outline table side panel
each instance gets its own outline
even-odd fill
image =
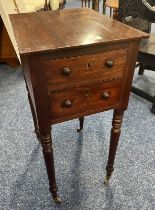
[[[127,57],[126,70],[125,72],[122,86],[121,97],[120,109],[126,110],[128,106],[130,93],[132,84],[133,77],[136,64],[136,62],[139,50],[140,42],[140,40],[137,40],[129,42],[129,45]]]
[[[41,58],[37,55],[29,55],[31,56],[27,56],[27,60],[29,68],[29,75],[30,76],[26,77],[26,81],[29,85],[29,77],[31,80],[32,84],[32,88],[34,100],[34,103],[33,103],[35,111],[36,111],[36,115],[38,123],[39,129],[42,133],[43,134],[47,132],[47,130],[50,130],[51,121],[50,120],[50,113],[49,104],[48,91],[46,77],[45,70],[44,72],[42,65],[42,61],[38,58]]]
[[[33,104],[34,110],[36,106],[35,105],[34,93],[33,88],[33,84],[30,71],[31,68],[29,64],[28,57],[29,56],[21,56],[22,67],[23,69],[24,77],[26,85],[26,89],[27,89],[29,96],[30,94],[30,96]]]

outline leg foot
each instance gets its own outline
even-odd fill
[[[60,203],[61,201],[57,193],[58,188],[57,187],[55,174],[54,159],[53,150],[52,145],[51,130],[48,130],[47,134],[42,135],[40,131],[41,143],[43,150],[43,154],[46,167],[48,177],[49,181],[49,185],[50,187],[49,189],[52,194],[52,196],[54,200],[56,203]]]
[[[53,200],[56,204],[58,204],[62,203],[62,202],[61,198],[57,195],[58,196],[52,196]]]
[[[80,124],[80,128],[76,130],[78,131],[76,132],[79,132],[83,130],[84,117],[80,117],[79,120]]]
[[[109,184],[110,176],[108,176],[106,175],[104,179],[104,184],[107,185]]]
[[[107,185],[108,185],[113,171],[114,171],[114,169],[113,165],[107,165],[106,169],[107,171],[107,173],[104,180],[104,184]]]

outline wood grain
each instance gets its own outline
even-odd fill
[[[95,110],[99,108],[104,108],[108,106],[112,106],[120,101],[121,85],[121,80],[117,80],[115,81],[102,83],[98,83],[90,85],[64,90],[51,92],[50,99],[52,120],[58,118],[62,118],[66,116],[72,115],[76,113],[79,113],[79,117],[81,112],[84,112],[88,110]],[[68,107],[64,105],[66,100],[70,100],[71,104],[72,105]],[[104,93],[109,93],[109,98],[103,98],[102,95]]]
[[[44,59],[44,68],[46,69],[46,73],[49,91],[63,89],[67,87],[95,82],[100,81],[108,81],[119,78],[122,78],[125,70],[126,61],[127,53],[127,49],[122,49],[120,50],[112,51],[96,54],[91,54],[83,56],[79,56],[67,58],[52,60],[47,59],[49,60]],[[64,70],[66,67],[70,71],[70,75],[65,75]],[[108,67],[107,64],[108,60],[114,63],[112,67]]]
[[[69,9],[52,12],[29,13],[23,14],[14,15],[10,15],[12,25],[14,29],[15,36],[18,43],[20,54],[31,53],[60,50],[63,48],[68,49],[78,47],[76,48],[81,48],[87,45],[97,45],[113,43],[125,41],[129,40],[135,40],[142,37],[147,39],[148,35],[142,32],[135,29],[129,27],[117,21],[113,20],[108,17],[98,13],[92,9],[84,8],[81,9]],[[111,28],[113,29],[111,32]],[[57,22],[57,24],[54,23]]]

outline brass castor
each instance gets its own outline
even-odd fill
[[[53,196],[53,199],[56,204],[60,204],[62,202],[61,198],[57,195],[58,196]]]
[[[109,184],[110,176],[106,176],[104,180],[104,184],[107,185]]]

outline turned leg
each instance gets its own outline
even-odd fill
[[[77,129],[77,132],[81,132],[79,131],[83,130],[84,117],[80,117],[79,119],[80,127],[81,128]]]
[[[115,157],[118,143],[121,131],[121,127],[123,115],[124,111],[122,110],[116,110],[118,109],[114,110],[112,125],[111,134],[109,150],[109,155],[107,164],[106,168],[107,172],[107,175],[106,175],[104,183],[107,184],[108,184],[109,181],[111,176],[114,169],[113,164],[114,166]]]
[[[60,203],[61,201],[60,197],[59,197],[57,192],[58,188],[57,187],[55,175],[54,160],[52,144],[52,142],[50,130],[49,130],[46,135],[41,133],[40,131],[41,144],[43,149],[43,154],[46,167],[49,181],[49,184],[50,188],[49,188],[53,198],[56,203]]]

